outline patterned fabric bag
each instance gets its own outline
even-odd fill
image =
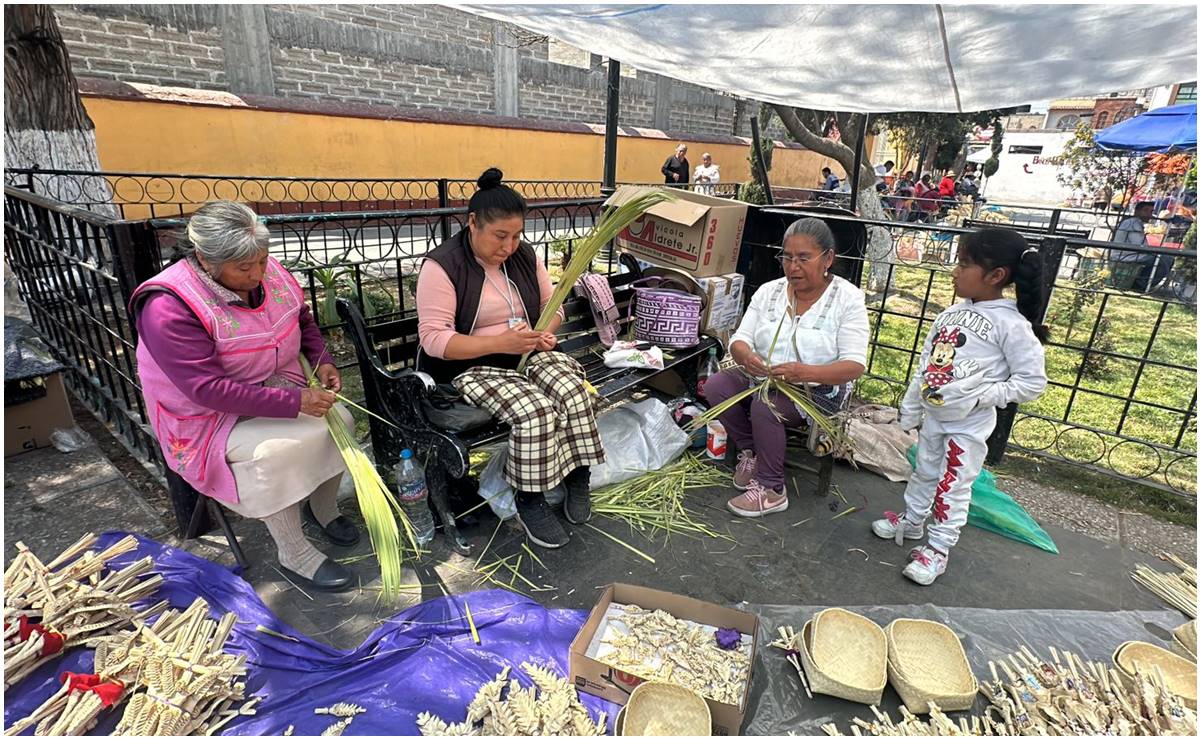
[[[656,276],[634,281],[632,285],[635,295],[631,301],[634,317],[634,332],[636,340],[667,348],[689,348],[699,343],[699,327],[704,308],[704,298],[678,289],[658,287],[669,280]],[[653,287],[637,287],[638,283],[655,282]]]

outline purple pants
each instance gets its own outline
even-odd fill
[[[756,480],[765,487],[778,491],[782,489],[784,482],[786,442],[787,429],[802,426],[806,419],[791,401],[777,392],[771,401],[776,413],[756,396],[748,397],[718,417],[738,449],[753,451],[757,457]],[[750,381],[739,369],[724,370],[710,377],[703,386],[703,394],[710,405],[717,405],[750,387]]]

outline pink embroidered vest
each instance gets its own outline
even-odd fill
[[[137,288],[130,302],[134,306],[148,291],[165,290],[180,298],[201,321],[215,345],[216,356],[229,379],[249,384],[261,384],[277,374],[302,386],[306,383],[300,362],[301,340],[298,316],[304,300],[302,290],[293,277],[273,258],[269,258],[263,280],[264,300],[257,309],[230,305],[214,290],[215,284],[199,275],[188,260],[180,260]],[[226,459],[227,438],[240,416],[208,409],[191,401],[159,367],[142,342],[136,351],[138,373],[150,421],[169,467],[202,493],[222,501],[239,502],[233,473]]]

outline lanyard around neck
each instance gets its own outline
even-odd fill
[[[498,292],[508,305],[511,318],[517,318],[516,305],[512,293],[513,284],[509,279],[507,273],[507,266],[502,263],[502,272],[505,279],[506,291],[501,291],[492,279],[485,268],[484,273],[485,280]]]

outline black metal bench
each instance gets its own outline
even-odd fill
[[[471,551],[466,539],[458,532],[449,503],[452,488],[473,486],[467,479],[470,450],[507,439],[508,426],[494,421],[458,434],[439,427],[430,421],[421,401],[428,395],[425,381],[413,370],[419,345],[416,315],[368,325],[355,303],[338,298],[337,309],[356,351],[367,408],[392,424],[368,416],[376,463],[384,477],[406,446],[424,461],[430,499],[452,545],[462,554]],[[612,401],[661,372],[677,371],[687,386],[694,387],[699,361],[718,340],[705,336],[693,347],[665,352],[665,368],[661,371],[642,369],[611,369],[602,364],[602,348],[587,300],[573,297],[564,303],[565,318],[558,332],[560,340],[558,349],[578,359],[602,401]],[[630,271],[608,277],[624,329],[633,292],[630,283],[642,276],[636,262],[623,255],[622,261]]]

